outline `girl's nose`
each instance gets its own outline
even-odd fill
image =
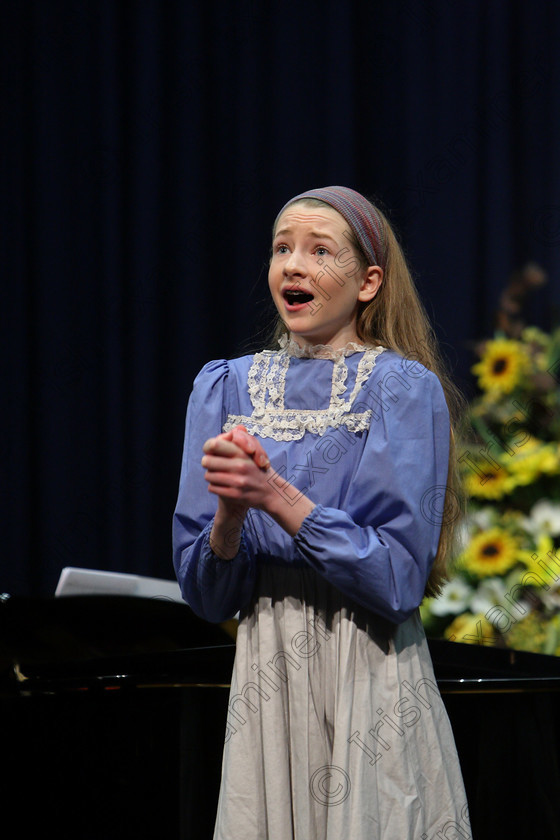
[[[291,252],[289,257],[284,264],[284,270],[286,274],[290,276],[295,275],[306,275],[305,260],[299,251],[296,250]]]

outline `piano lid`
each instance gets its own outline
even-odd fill
[[[115,595],[85,595],[60,598],[29,598],[11,597],[0,602],[0,662],[2,666],[16,661],[23,665],[44,665],[68,662],[86,662],[112,657],[143,653],[165,652],[190,647],[232,644],[232,638],[227,623],[222,625],[210,624],[197,617],[187,605],[165,599]]]
[[[9,598],[0,602],[0,679],[5,684],[13,681],[15,671],[23,676],[26,689],[83,685],[90,679],[98,686],[118,679],[119,684],[189,684],[198,683],[222,685],[229,683],[234,654],[235,623],[211,624],[198,618],[187,605],[166,600],[119,596],[90,595],[61,598]],[[455,692],[560,690],[560,658],[518,651],[428,639],[436,676],[441,692]]]

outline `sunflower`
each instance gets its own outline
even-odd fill
[[[515,478],[516,483],[520,485],[532,485],[540,476],[558,474],[560,470],[560,446],[556,443],[541,443],[525,452],[525,447],[511,459],[509,466],[511,472]]]
[[[509,393],[519,384],[523,376],[528,370],[529,365],[526,349],[518,342],[511,339],[498,338],[487,342],[485,346],[484,354],[479,362],[473,366],[472,370],[478,377],[480,388],[485,391],[492,391],[502,393]]]
[[[464,478],[464,488],[469,497],[480,499],[496,500],[511,492],[514,488],[516,483],[503,467],[496,468],[495,470],[489,469],[488,463],[477,462]]]
[[[543,533],[538,537],[537,542],[536,549],[533,551],[526,550],[519,552],[519,558],[526,568],[521,577],[521,583],[528,584],[538,587],[545,587],[548,589],[559,580],[558,571],[559,564],[553,541],[548,535]]]
[[[444,630],[444,637],[450,641],[454,641],[468,644],[493,645],[496,639],[496,635],[493,626],[482,613],[473,614],[469,612],[465,612],[455,618],[453,622]]]
[[[503,574],[516,564],[518,560],[518,547],[516,539],[499,527],[495,527],[474,536],[461,558],[461,565],[464,570],[479,577],[484,577]]]

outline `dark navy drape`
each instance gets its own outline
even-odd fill
[[[342,183],[381,199],[400,231],[423,298],[460,384],[469,392],[470,342],[489,333],[498,296],[510,273],[531,259],[548,271],[549,283],[531,300],[527,318],[547,329],[558,319],[560,291],[560,176],[559,170],[560,6],[552,0],[530,3],[505,0],[375,0],[371,2],[214,2],[83,0],[7,0],[0,9],[2,178],[1,221],[3,428],[1,443],[2,559],[0,591],[26,595],[52,593],[62,566],[74,565],[171,577],[170,524],[177,488],[186,402],[194,376],[206,360],[237,354],[268,322],[266,277],[270,227],[277,210],[291,195],[310,187]]]

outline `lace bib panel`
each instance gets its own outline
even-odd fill
[[[353,412],[352,406],[362,387],[372,372],[377,356],[386,349],[382,346],[368,347],[351,343],[338,351],[324,344],[302,348],[293,341],[283,340],[280,351],[263,351],[254,355],[248,375],[248,391],[253,410],[251,415],[228,415],[223,431],[228,431],[239,424],[245,425],[249,433],[279,441],[300,440],[307,431],[322,436],[327,430],[343,426],[350,432],[365,431],[370,425],[371,410]],[[329,406],[324,409],[292,409],[285,406],[286,377],[293,357],[306,358],[330,359],[333,363]],[[348,370],[345,357],[362,352],[353,386],[349,393],[347,388]]]

